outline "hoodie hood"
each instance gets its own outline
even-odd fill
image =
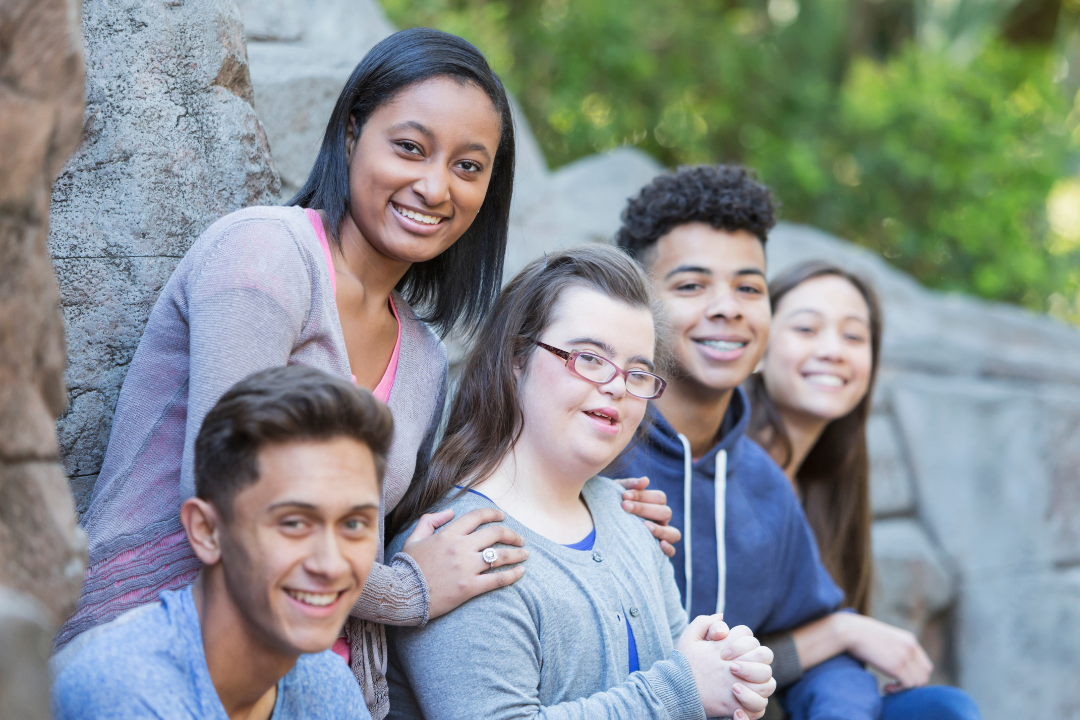
[[[729,474],[735,472],[741,455],[740,440],[745,439],[750,420],[750,407],[748,395],[740,385],[733,392],[728,409],[721,424],[717,442],[703,455],[692,463],[696,471],[712,479],[716,462],[716,455],[722,451],[728,454],[727,469]],[[658,411],[654,404],[650,403],[645,419],[646,429],[645,436],[635,444],[647,445],[650,452],[675,459],[682,463],[684,458],[684,447],[679,434]]]

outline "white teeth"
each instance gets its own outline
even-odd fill
[[[720,351],[730,351],[739,349],[745,347],[747,343],[745,342],[728,341],[720,340],[696,340],[694,341]]]
[[[394,205],[393,206],[396,211],[406,217],[425,224],[436,225],[441,221],[441,218],[425,215]]]
[[[315,606],[322,607],[332,604],[338,597],[340,593],[312,593],[290,590],[285,590],[289,595],[303,603]]]
[[[613,424],[615,423],[614,419],[606,415],[597,412],[591,411],[585,411],[589,414],[593,416],[607,421]]]
[[[813,384],[830,387],[840,387],[844,385],[844,380],[837,375],[821,373],[814,373],[805,375],[807,381]]]

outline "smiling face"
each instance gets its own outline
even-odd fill
[[[742,230],[731,233],[701,223],[679,225],[658,241],[652,252],[649,268],[654,290],[662,301],[672,326],[673,353],[680,377],[672,378],[672,387],[688,390],[696,395],[728,393],[750,375],[764,352],[769,333],[770,310],[765,277],[765,259],[763,245],[755,235]]]
[[[236,493],[228,522],[223,523],[221,535],[221,563],[230,600],[250,626],[253,636],[286,654],[321,652],[331,647],[364,585],[377,551],[380,493],[373,456],[367,446],[351,438],[337,438],[327,441],[308,441],[266,446],[258,454],[259,479]]]
[[[769,394],[782,414],[798,414],[826,422],[848,415],[867,394],[872,372],[870,313],[866,301],[858,290],[843,277],[826,275],[805,281],[785,294],[778,304],[762,372]]]
[[[350,208],[345,223],[351,222],[370,246],[392,260],[408,263],[423,262],[438,256],[460,238],[472,224],[486,196],[501,132],[501,119],[490,99],[478,86],[438,76],[406,88],[370,115],[356,140],[351,131],[346,143],[349,162]]]
[[[618,376],[605,385],[598,386],[574,374],[563,359],[537,346],[530,356],[524,373],[520,375],[519,395],[524,417],[522,434],[516,446],[545,459],[548,466],[561,468],[566,474],[588,479],[608,465],[629,442],[644,416],[647,401],[626,393],[625,379]],[[585,286],[571,286],[562,292],[552,314],[553,319],[538,340],[563,351],[586,350],[608,359],[624,370],[653,370],[655,336],[654,321],[650,310],[634,307]]]

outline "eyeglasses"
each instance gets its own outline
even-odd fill
[[[626,389],[629,394],[642,399],[654,399],[661,396],[666,386],[666,381],[653,373],[640,370],[623,370],[607,359],[589,351],[564,351],[536,340],[532,340],[536,345],[548,351],[564,360],[567,368],[576,375],[589,382],[598,385],[605,385],[621,375],[625,380]]]

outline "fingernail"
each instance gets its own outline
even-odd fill
[[[732,654],[730,650],[729,649],[725,649],[722,654],[722,659],[727,660],[731,660],[732,658]]]
[[[737,663],[731,663],[730,668],[731,672],[736,673],[740,672],[740,665]]]
[[[739,685],[741,684],[736,683],[732,687],[733,692],[740,694],[741,694],[743,690],[743,686]]]

